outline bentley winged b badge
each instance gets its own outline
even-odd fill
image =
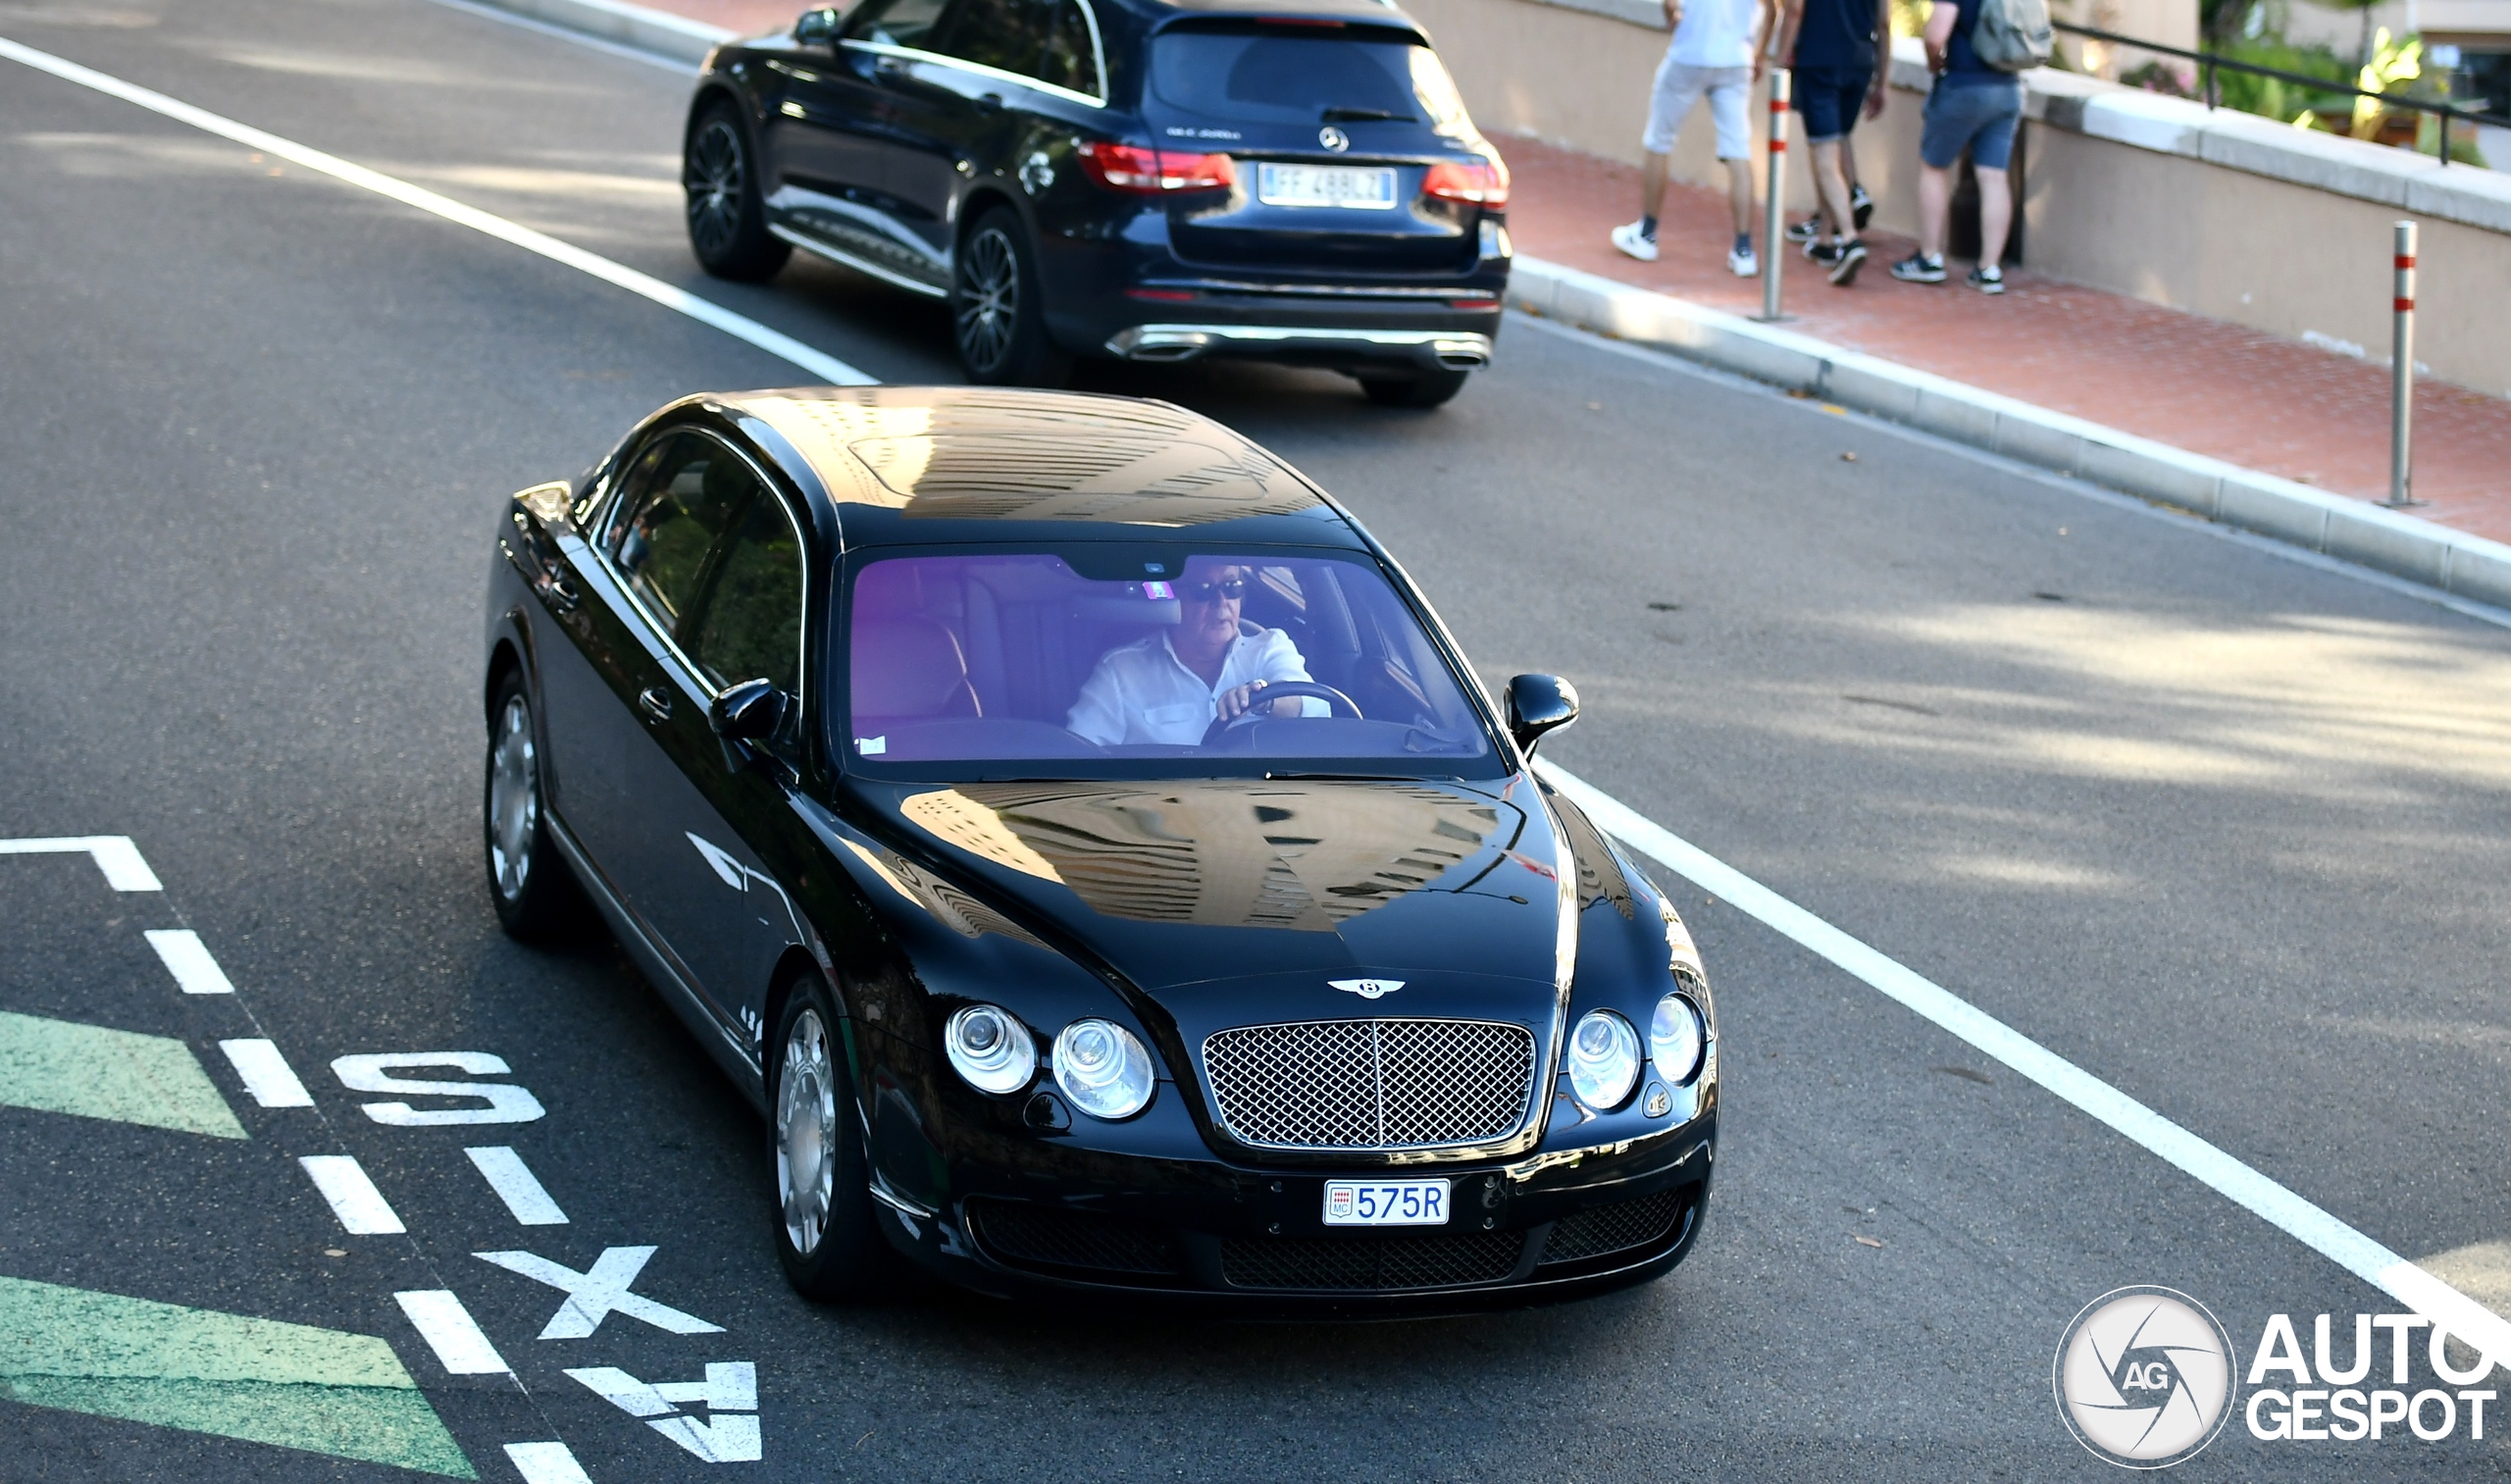
[[[1404,987],[1404,981],[1384,980],[1363,978],[1359,979],[1329,981],[1330,986],[1338,990],[1358,995],[1366,999],[1373,1000]]]

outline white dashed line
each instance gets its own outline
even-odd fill
[[[591,1484],[589,1476],[563,1442],[528,1442],[506,1444],[503,1449],[526,1484]]]
[[[144,935],[183,993],[189,995],[232,995],[235,989],[195,932],[188,930],[149,930]]]
[[[2511,1365],[2511,1323],[2266,1175],[2047,1049],[1947,991],[1665,829],[1550,761],[1538,761],[1535,768],[1607,832],[2058,1096],[2501,1362]]]
[[[568,1224],[569,1219],[515,1151],[509,1147],[467,1147],[465,1153],[485,1177],[518,1222],[527,1226]]]
[[[158,892],[164,890],[129,837],[99,836],[67,838],[36,838],[0,840],[0,854],[88,853],[105,877],[110,888],[119,892]],[[0,39],[0,49],[14,45]]]
[[[510,1373],[510,1369],[453,1292],[444,1290],[396,1292],[393,1298],[450,1375]],[[565,1449],[559,1444],[532,1444],[524,1447]],[[551,1474],[551,1479],[566,1479],[569,1475]],[[580,1468],[572,1477],[584,1478]]]
[[[567,266],[731,334],[833,385],[874,384],[874,378],[800,341],[688,291],[539,231],[381,173],[2,37],[0,56],[376,193]]]
[[[309,1155],[298,1160],[350,1235],[395,1235],[404,1233],[406,1228],[353,1155]]]
[[[314,1107],[314,1100],[273,1041],[264,1039],[236,1039],[217,1043],[255,1100],[263,1108]]]

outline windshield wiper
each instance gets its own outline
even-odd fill
[[[1320,115],[1321,122],[1331,123],[1383,121],[1388,122],[1419,122],[1412,116],[1380,109],[1334,107],[1327,107]]]

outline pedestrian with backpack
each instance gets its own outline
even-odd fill
[[[2020,72],[2047,61],[2053,36],[2044,0],[1934,0],[1922,38],[1934,80],[1923,112],[1921,140],[1919,251],[1891,268],[1895,280],[1941,284],[1948,278],[1943,257],[1953,185],[1950,172],[1968,148],[1978,184],[1981,256],[1967,281],[1983,294],[2003,294],[2002,259],[2012,221],[2013,203],[2009,167],[2024,109]]]

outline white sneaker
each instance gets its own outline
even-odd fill
[[[1652,238],[1641,234],[1641,224],[1635,222],[1613,229],[1610,239],[1615,247],[1626,255],[1644,262],[1656,262],[1659,256],[1658,243]]]
[[[1753,278],[1758,276],[1758,263],[1757,256],[1753,249],[1748,246],[1729,251],[1727,265],[1732,273],[1739,278]]]

